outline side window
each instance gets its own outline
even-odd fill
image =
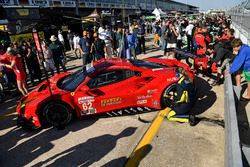
[[[129,70],[114,70],[110,71],[105,71],[98,75],[92,78],[87,84],[88,87],[89,85],[89,88],[96,88],[112,84],[125,80],[136,75],[138,75],[138,72],[133,71]]]

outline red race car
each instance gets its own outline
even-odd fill
[[[180,66],[186,69],[191,78],[195,78],[188,65],[179,61],[155,58],[143,60],[131,60],[115,58],[109,59],[102,59],[86,66],[84,68],[73,73],[63,73],[55,76],[49,79],[49,86],[47,80],[40,84],[25,97],[20,100],[17,106],[16,110],[18,114],[18,123],[25,126],[40,127],[43,125],[48,124],[55,126],[60,126],[68,124],[72,119],[74,115],[80,118],[89,115],[94,115],[102,113],[106,113],[109,115],[120,115],[123,113],[129,113],[138,111],[149,111],[153,109],[161,109],[170,105],[171,101],[170,96],[175,92],[175,85],[178,79],[176,76],[176,67]]]

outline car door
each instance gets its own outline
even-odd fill
[[[135,99],[133,96],[133,94],[137,88],[138,85],[135,81],[138,77],[139,72],[131,70],[105,70],[95,76],[91,76],[88,82],[79,89],[82,91],[77,91],[75,97],[75,104],[79,107],[77,107],[80,111],[81,115],[92,114],[104,112],[114,110],[125,108],[130,106],[134,104]]]

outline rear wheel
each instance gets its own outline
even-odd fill
[[[60,101],[53,101],[55,102],[51,102],[46,105],[45,106],[43,110],[43,117],[45,121],[53,126],[57,126],[56,127],[60,126],[64,126],[66,125],[72,120],[73,114],[71,110],[71,107],[67,104]]]
[[[172,104],[174,100],[174,97],[176,93],[177,92],[176,87],[177,84],[175,83],[171,85],[166,88],[162,94],[161,100],[161,104],[162,108],[170,107]]]

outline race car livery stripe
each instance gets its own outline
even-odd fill
[[[153,139],[160,127],[164,119],[170,111],[172,109],[168,108],[164,108],[166,109],[160,111],[148,129],[139,143],[130,156],[125,166],[126,167],[136,167],[138,166],[140,161],[144,156],[146,151],[150,145]]]

